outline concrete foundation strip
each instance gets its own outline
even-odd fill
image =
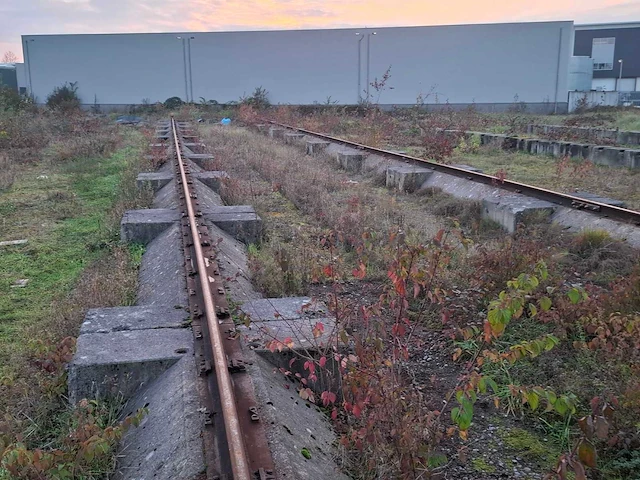
[[[215,478],[212,466],[223,475],[232,475],[235,480],[249,480],[255,477],[266,480],[272,476],[274,467],[263,426],[259,422],[251,378],[244,373],[245,366],[234,323],[230,315],[224,287],[207,227],[199,222],[203,215],[198,209],[199,204],[195,190],[189,187],[194,183],[188,166],[183,160],[181,143],[187,139],[193,141],[196,137],[186,134],[185,127],[178,125],[172,118],[171,127],[175,154],[178,193],[183,212],[181,221],[192,327],[196,343],[195,352],[200,375],[208,379],[208,388],[210,395],[206,400],[209,419],[205,428],[205,452],[208,468],[208,477]],[[215,422],[215,415],[218,408],[222,411],[223,422]]]

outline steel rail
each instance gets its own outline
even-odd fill
[[[434,170],[506,190],[543,200],[574,209],[584,210],[597,215],[640,226],[640,212],[562,193],[506,179],[501,179],[494,176],[432,161],[408,155],[368,146],[336,137],[319,133],[273,121],[265,120],[270,124],[302,133],[370,153],[426,166]]]
[[[175,119],[171,116],[171,126],[185,198],[190,228],[193,239],[193,244],[196,254],[197,267],[205,305],[205,314],[211,340],[211,352],[213,357],[220,398],[225,429],[229,450],[234,480],[251,480],[251,476],[248,457],[243,440],[233,389],[232,381],[228,369],[226,356],[221,333],[210,286],[206,273],[206,265],[201,244],[198,240],[200,236],[197,227],[196,215],[193,207],[178,135]]]

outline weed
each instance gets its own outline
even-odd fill
[[[81,101],[77,93],[78,89],[78,85],[77,82],[68,82],[70,83],[65,83],[61,86],[55,87],[51,94],[47,97],[46,103],[49,108],[53,110],[58,110],[64,112],[69,112],[77,110],[80,108]]]

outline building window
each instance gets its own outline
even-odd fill
[[[591,56],[594,63],[594,71],[600,71],[613,70],[614,63],[615,41],[615,37],[609,37],[605,38],[594,38],[592,42],[592,52]]]
[[[613,70],[613,63],[594,63],[594,69],[595,71],[600,70]]]

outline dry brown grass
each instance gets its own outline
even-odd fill
[[[261,247],[263,253],[267,247],[270,253],[263,255],[263,263],[282,266],[282,270],[292,270],[299,272],[300,282],[304,283],[315,276],[321,258],[327,260],[327,250],[317,245],[323,229],[339,231],[343,238],[345,253],[369,235],[378,247],[385,245],[391,232],[403,231],[407,235],[417,234],[426,239],[433,237],[445,223],[445,219],[429,214],[423,206],[424,199],[416,199],[407,195],[395,195],[382,188],[376,187],[366,177],[354,181],[348,173],[338,169],[333,159],[323,156],[309,157],[295,147],[274,142],[247,130],[202,126],[201,136],[216,158],[226,160],[209,168],[226,170],[232,178],[223,188],[222,195],[227,203],[250,203],[254,205],[267,224],[268,237]],[[370,256],[370,264],[382,268],[386,261],[383,248],[374,248]],[[305,290],[298,281],[295,286],[278,293],[299,293]],[[263,284],[262,289],[272,294],[279,289],[265,288]],[[349,271],[349,254],[344,271]]]
[[[8,154],[0,152],[0,191],[9,188],[13,184],[15,176],[15,168],[13,164],[10,160]]]

